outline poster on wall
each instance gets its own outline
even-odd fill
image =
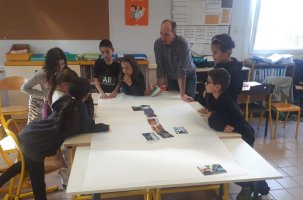
[[[125,0],[125,23],[126,25],[135,26],[147,26],[148,24],[148,0]]]

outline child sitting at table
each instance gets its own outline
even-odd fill
[[[236,102],[237,102],[237,98],[241,91],[242,91],[243,81],[244,80],[241,69],[242,69],[242,63],[236,60],[238,59],[231,57],[232,51],[232,50],[235,46],[235,44],[231,37],[227,34],[220,34],[213,37],[211,43],[211,49],[213,56],[215,66],[215,69],[222,68],[226,69],[229,72],[230,76],[230,83],[228,88],[227,89],[227,93],[229,93],[232,99]],[[206,90],[205,89],[203,93],[204,101],[202,101],[202,103],[207,109],[211,108],[213,105],[214,100],[212,96],[208,94]],[[203,109],[199,111],[203,113],[207,112],[207,111]]]
[[[126,55],[121,61],[121,65],[122,71],[119,76],[120,82],[121,82],[121,86],[126,95],[130,95],[139,96],[143,96],[146,88],[145,83],[144,77],[140,71],[139,68],[138,64],[134,57]]]
[[[44,158],[55,155],[60,148],[66,138],[81,133],[93,132],[95,124],[93,119],[89,114],[84,103],[90,94],[90,85],[87,79],[77,78],[69,83],[68,94],[63,96],[52,105],[53,113],[46,119],[34,121],[28,124],[18,135],[25,162],[25,166],[29,173],[33,190],[35,200],[47,200],[45,188],[46,188],[44,177]],[[10,179],[20,173],[21,169],[21,160],[8,168],[0,177],[0,187]],[[102,124],[102,131],[108,131],[109,127],[108,125]]]
[[[230,83],[230,77],[229,73],[224,69],[220,68],[209,71],[207,80],[205,84],[206,91],[213,96],[214,100],[212,109],[209,110],[209,116],[208,120],[209,126],[217,131],[223,131],[228,133],[232,132],[236,132],[241,134],[243,140],[253,147],[255,139],[254,130],[248,122],[244,118],[237,105],[233,100],[227,91]],[[236,199],[239,200],[246,200],[251,199],[251,194],[253,190],[253,183],[249,182],[244,183],[236,183],[243,187]],[[271,199],[269,194],[270,189],[265,181],[259,181],[259,191],[261,195],[258,199],[264,200]]]
[[[235,44],[231,37],[227,34],[220,34],[218,35],[217,35],[212,38],[211,49],[212,52],[215,65],[215,69],[219,68],[223,68],[227,70],[229,72],[230,76],[230,84],[227,90],[231,97],[235,102],[237,102],[237,98],[239,94],[242,90],[243,82],[243,77],[242,72],[241,70],[243,66],[241,62],[240,62],[235,58],[231,57],[232,51],[232,50],[235,46]]]

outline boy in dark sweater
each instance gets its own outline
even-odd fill
[[[213,96],[214,100],[213,102],[213,106],[208,110],[210,114],[208,120],[209,126],[217,131],[232,132],[237,132],[241,134],[243,140],[253,147],[254,141],[255,141],[254,130],[249,123],[245,120],[236,103],[231,97],[227,91],[230,83],[230,76],[227,70],[220,68],[219,69],[215,69],[209,72],[207,80],[205,84],[206,91]],[[237,197],[237,200],[250,200],[252,191],[253,184],[249,182],[244,183],[237,183],[243,188]],[[261,200],[270,200],[269,191],[270,189],[265,181],[259,181],[259,191],[261,195],[259,198]]]

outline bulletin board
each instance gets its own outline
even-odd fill
[[[25,0],[19,1],[5,0],[1,0],[0,13],[0,40],[11,39],[39,39],[48,40],[60,39],[64,40],[95,39],[109,38],[109,11],[108,0],[92,0],[88,1],[80,0]]]
[[[177,24],[177,35],[183,36],[188,42],[192,44],[192,51],[198,54],[203,55],[210,55],[210,45],[212,37],[218,34],[226,33],[229,34],[230,25],[231,21],[232,7],[232,0],[172,0],[172,18]]]

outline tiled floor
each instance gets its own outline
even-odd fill
[[[253,122],[256,132],[256,136],[255,149],[273,166],[283,175],[283,179],[271,180],[267,181],[271,188],[270,194],[274,200],[303,200],[303,133],[302,121],[298,140],[295,139],[295,135],[296,121],[289,121],[285,129],[282,128],[282,124],[280,124],[278,131],[278,136],[276,140],[270,140],[269,137],[264,138],[264,126],[259,131],[256,127],[257,119]],[[173,195],[165,195],[163,199],[168,200],[172,199],[177,200],[213,200],[217,199],[213,192],[192,192],[190,193],[181,193]],[[61,200],[70,199],[70,197],[66,196],[65,191],[61,189],[57,192],[48,195],[48,200]],[[54,173],[46,177],[48,185],[60,185],[60,179],[58,173]],[[230,200],[235,200],[237,195],[240,191],[240,187],[234,184],[231,184],[230,189]],[[138,197],[127,198],[115,198],[115,200],[121,199],[122,200],[138,200],[144,198]]]

